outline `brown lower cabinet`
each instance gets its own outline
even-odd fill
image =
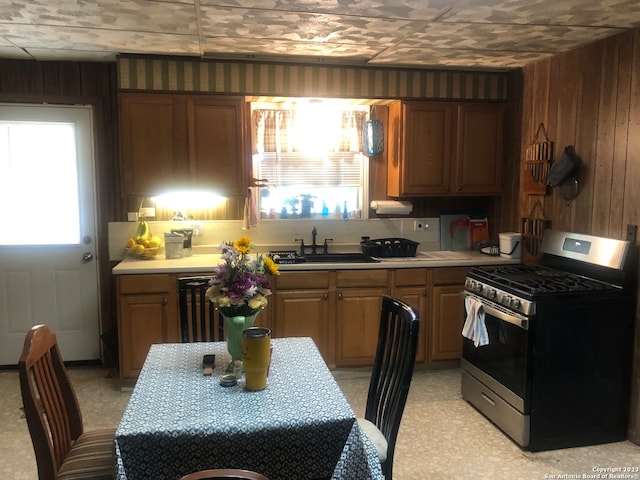
[[[310,272],[283,272],[275,279],[273,293],[271,301],[272,309],[272,336],[276,338],[289,337],[311,337],[318,347],[326,362],[330,363],[333,356],[330,339],[333,334],[331,299],[333,295],[330,291],[330,276],[329,272],[316,271]]]
[[[275,337],[308,336],[313,338],[328,365],[332,367],[351,367],[372,365],[374,359],[378,332],[378,324],[382,296],[388,292],[389,271],[385,269],[367,270],[311,271],[303,272],[282,272],[275,282],[274,301],[272,324]]]
[[[428,363],[459,359],[461,354],[461,333],[464,309],[461,296],[467,267],[436,268],[311,271],[282,272],[274,280],[272,286],[273,293],[267,309],[260,314],[256,323],[271,328],[273,337],[307,336],[313,338],[329,367],[365,367],[372,365],[375,354],[382,295],[390,294],[410,305],[418,311],[422,319],[416,363]],[[180,342],[177,284],[178,277],[194,275],[166,274],[141,274],[137,275],[119,275],[117,279],[120,376],[122,380],[135,380],[139,374],[151,343]]]
[[[121,275],[117,277],[118,300],[118,322],[119,362],[120,376],[121,380],[129,380],[137,378],[142,367],[150,346],[155,343],[178,342],[178,331],[177,282],[175,276],[167,274],[151,274],[149,275]]]
[[[406,303],[416,310],[420,316],[421,321],[420,326],[420,334],[416,359],[416,363],[424,363],[426,359],[426,345],[427,333],[433,321],[430,317],[429,312],[429,299],[428,294],[429,274],[429,270],[425,268],[419,268],[415,269],[400,269],[392,271],[392,296]]]
[[[336,367],[359,367],[372,365],[375,355],[378,335],[380,314],[382,303],[382,296],[389,292],[389,270],[341,270],[336,272],[336,336],[335,340],[336,350],[335,363]]]
[[[468,267],[452,267],[448,268],[433,269],[432,296],[430,316],[433,320],[430,325],[428,337],[429,338],[428,361],[458,360],[462,353],[462,338],[461,333],[464,321],[464,304],[461,293],[464,289],[464,284]]]

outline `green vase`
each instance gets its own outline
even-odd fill
[[[242,334],[243,330],[252,327],[259,312],[249,315],[243,315],[229,316],[221,312],[220,313],[224,319],[225,327],[225,333],[228,351],[231,356],[231,360],[227,367],[227,371],[232,372],[235,360],[242,360]]]

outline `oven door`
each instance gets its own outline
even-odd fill
[[[498,384],[515,394],[515,400],[504,398],[522,413],[529,413],[530,384],[531,350],[529,343],[529,318],[509,310],[502,306],[465,290],[464,297],[469,296],[482,303],[485,316],[485,323],[489,340],[487,345],[475,347],[473,341],[463,337],[463,359],[473,372],[483,381],[490,380],[491,384]]]

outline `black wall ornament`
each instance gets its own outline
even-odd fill
[[[578,191],[578,172],[580,163],[580,159],[577,155],[573,146],[569,144],[564,150],[559,160],[552,165],[548,177],[548,184],[553,188],[558,187],[560,196],[568,202],[576,198]]]

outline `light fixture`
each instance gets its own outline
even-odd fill
[[[214,208],[225,200],[225,197],[209,192],[195,191],[174,191],[153,197],[152,201],[156,202],[157,206],[175,210],[198,209],[203,209]]]
[[[367,156],[378,155],[384,151],[384,135],[383,124],[378,120],[369,120],[364,123],[363,130],[363,148],[364,152]]]

